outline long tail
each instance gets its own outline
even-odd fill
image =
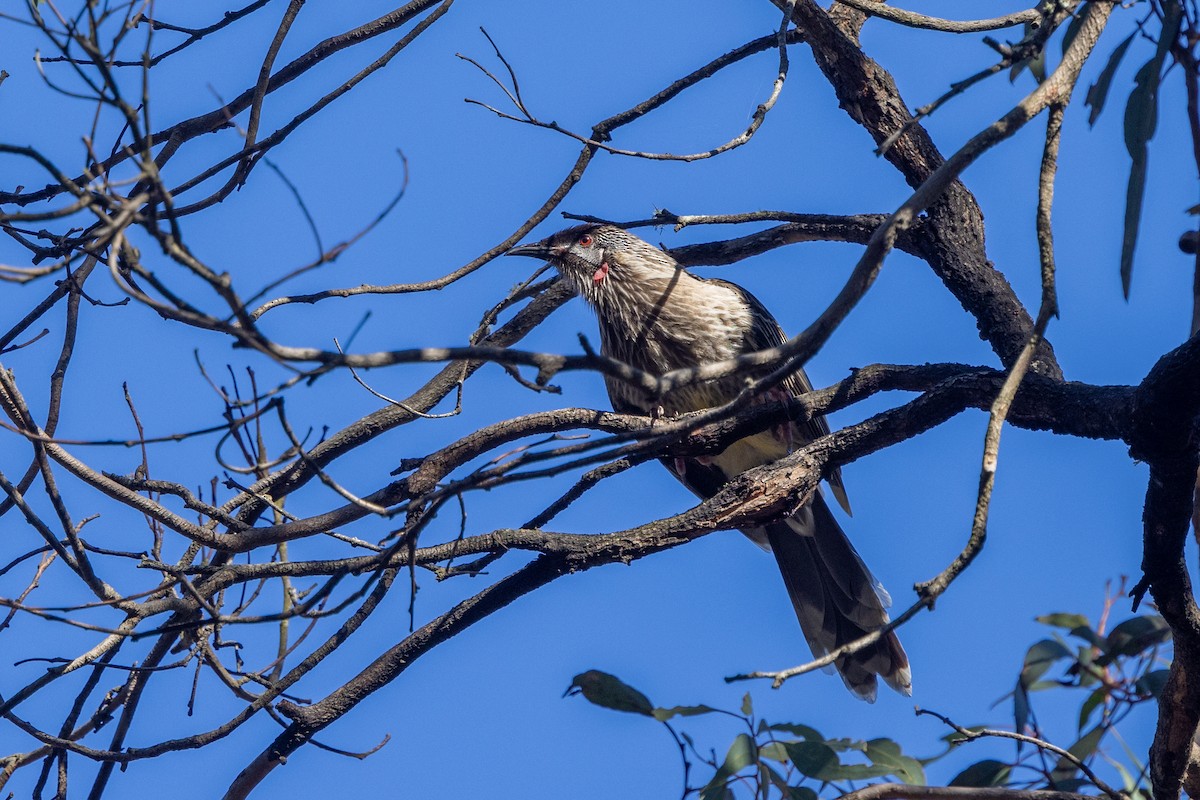
[[[778,564],[804,634],[814,654],[820,656],[884,626],[889,620],[886,608],[891,598],[871,573],[842,530],[819,493],[811,504],[789,518],[764,526],[767,537]],[[911,674],[906,654],[894,632],[889,632],[873,645],[836,661],[835,666],[846,684],[854,693],[870,702],[875,700],[877,692],[877,675],[898,692],[911,695]]]

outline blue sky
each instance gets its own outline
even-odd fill
[[[894,737],[916,756],[936,752],[943,726],[912,714],[914,703],[968,724],[1007,721],[1007,705],[990,706],[1013,687],[1026,646],[1048,633],[1032,617],[1056,610],[1098,615],[1106,581],[1138,576],[1144,468],[1131,462],[1123,445],[1005,429],[987,550],[937,605],[899,632],[913,662],[914,698],[885,692],[873,707],[854,699],[833,675],[809,675],[773,692],[767,684],[724,684],[724,675],[800,664],[809,657],[772,560],[735,533],[720,533],[636,563],[569,576],[511,606],[427,656],[319,737],[339,749],[366,750],[390,733],[390,744],[362,763],[308,747],[269,777],[261,796],[326,794],[659,797],[679,791],[675,746],[655,724],[560,697],[574,675],[592,667],[616,673],[662,705],[700,703],[735,708],[748,687],[766,719],[810,723],[828,736]],[[510,58],[532,111],[578,131],[644,99],[680,75],[779,24],[773,5],[706,2],[486,4],[462,0],[390,65],[310,122],[270,155],[303,195],[327,245],[353,234],[388,201],[400,181],[399,147],[412,170],[408,191],[394,214],[341,259],[290,284],[289,291],[436,278],[499,242],[540,205],[575,160],[578,145],[562,136],[501,120],[463,97],[501,104],[500,92],[455,52],[495,65],[482,25]],[[1122,299],[1117,269],[1128,159],[1121,137],[1122,100],[1150,49],[1138,42],[1115,80],[1109,108],[1091,131],[1080,103],[1067,113],[1055,210],[1061,316],[1048,331],[1068,380],[1131,385],[1189,332],[1191,263],[1174,245],[1197,198],[1178,75],[1165,83],[1130,301]],[[689,165],[600,156],[560,209],[616,219],[644,218],[658,208],[695,215],[767,209],[829,213],[890,212],[909,189],[842,110],[803,46],[796,46],[784,95],[752,143],[725,156]],[[120,386],[127,380],[148,433],[159,434],[214,424],[222,408],[194,364],[192,349],[213,373],[253,365],[264,385],[287,374],[214,335],[181,329],[132,304],[121,308],[85,307],[60,435],[67,439],[133,435]],[[965,542],[974,504],[985,415],[969,412],[920,437],[845,467],[855,515],[844,527],[902,609],[912,601],[911,585],[939,572]],[[973,323],[922,262],[894,252],[874,288],[807,368],[815,386],[826,386],[865,364],[952,361],[997,366]],[[264,329],[285,343],[329,349],[369,312],[355,351],[463,344],[485,310],[533,270],[526,260],[501,259],[436,295],[363,297],[282,308],[264,317]],[[184,236],[201,259],[232,275],[245,294],[313,257],[312,236],[280,180],[262,168],[224,205],[186,220]],[[557,377],[562,395],[532,394],[491,366],[467,384],[462,416],[399,430],[332,469],[351,490],[371,491],[402,457],[422,455],[485,423],[563,405],[608,407],[599,377],[578,372]],[[1027,304],[1037,305],[1038,269],[1033,223],[1041,119],[965,172],[988,222],[988,253]],[[736,135],[771,88],[776,56],[764,52],[618,133],[619,147],[673,151],[708,149]],[[159,125],[206,111],[250,85],[283,7],[276,2],[245,23],[166,62],[155,74],[154,118]],[[764,300],[790,334],[802,330],[840,289],[861,248],[840,244],[803,244],[702,273],[738,281]],[[33,34],[5,23],[0,141],[35,144],[74,170],[91,106],[45,92],[32,62]],[[902,29],[874,19],[862,33],[866,50],[893,72],[909,106],[922,105],[995,58],[978,39]],[[278,729],[262,717],[211,748],[135,765],[113,780],[116,797],[170,790],[179,798],[215,796]],[[556,530],[589,533],[615,530],[683,510],[694,501],[664,470],[650,464],[607,483],[553,523]],[[237,708],[203,675],[195,717],[184,717],[191,672],[158,681],[129,740],[136,746],[221,725]],[[298,687],[300,696],[318,699],[406,634],[408,593],[396,589],[370,623]],[[1011,83],[997,76],[935,114],[926,125],[946,155],[1032,89],[1028,74]],[[293,424],[336,429],[380,406],[347,375],[333,375],[288,398]],[[12,666],[20,657],[74,655],[91,640],[75,631],[22,619],[5,635],[0,681],[4,695],[35,677],[40,665]],[[386,47],[381,41],[338,57],[269,99],[263,129],[271,130]],[[548,502],[554,490],[519,485],[468,499],[468,533],[519,524]],[[384,2],[306,6],[280,57],[281,64],[329,34],[388,10]],[[102,510],[88,535],[107,546],[145,547],[145,524],[74,483],[67,490],[77,517]],[[150,457],[155,474],[195,486],[213,474],[211,439],[158,447]],[[530,349],[575,353],[580,331],[596,342],[594,319],[574,300],[521,344]],[[58,351],[54,323],[45,344],[5,356],[34,407],[45,407],[45,363]],[[415,607],[419,625],[483,584],[463,577],[440,585],[425,577]],[[377,390],[395,398],[417,388],[435,368],[405,365],[364,375]],[[39,284],[6,291],[0,314],[5,329],[48,289]],[[744,228],[643,231],[670,246],[742,234]],[[185,25],[214,19],[220,5],[158,3],[161,17]],[[228,149],[236,135],[226,131],[181,154],[179,168]],[[90,449],[84,454],[106,469],[132,472],[137,451]],[[721,751],[736,730],[699,719],[685,729]],[[838,413],[835,428],[903,401],[888,395]],[[1133,12],[1119,12],[1097,48],[1102,60],[1130,29]],[[962,765],[1008,746],[982,745],[930,775],[944,783]],[[1123,729],[1143,753],[1154,723],[1146,709]],[[1074,718],[1042,712],[1050,737],[1069,745]],[[300,514],[324,509],[334,498],[318,490],[289,507]],[[270,649],[269,633],[245,632],[249,664]],[[326,541],[295,544],[293,559],[334,553]],[[0,741],[4,753],[30,748],[29,740],[5,726]],[[426,535],[451,539],[460,521],[447,512]],[[0,451],[0,470],[19,475],[27,455]],[[50,576],[34,599],[79,589]],[[349,533],[379,540],[388,523],[366,521]],[[23,709],[33,720],[56,720],[49,700]],[[8,537],[34,537],[10,514],[0,525]],[[957,15],[961,4],[929,1],[919,11]],[[997,1],[975,10],[986,17],[1023,7]],[[24,263],[21,252],[4,240],[0,263]],[[109,302],[120,293],[104,276],[93,287]],[[19,169],[0,161],[0,184],[9,189]],[[9,784],[19,797],[32,786],[32,772]],[[514,554],[492,568],[497,575],[522,560]],[[563,226],[556,213],[533,236]],[[88,765],[72,762],[80,792]],[[14,595],[12,577],[0,580],[0,595]],[[1103,61],[1089,65],[1082,83],[1093,81]]]

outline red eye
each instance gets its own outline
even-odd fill
[[[586,247],[590,247],[593,243],[593,239],[592,235],[588,234],[584,234],[578,241],[580,245]]]

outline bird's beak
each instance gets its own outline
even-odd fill
[[[561,255],[561,248],[551,247],[548,240],[542,240],[542,241],[516,246],[505,253],[506,256],[526,256],[545,260],[549,260]]]

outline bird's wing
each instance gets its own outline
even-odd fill
[[[750,292],[736,284],[719,279],[704,279],[709,282],[721,285],[739,294],[751,309],[753,323],[747,331],[743,345],[743,352],[751,352],[779,346],[789,341],[787,335],[765,306]],[[815,416],[806,422],[793,425],[802,443],[830,434],[828,423],[823,416]],[[789,394],[794,397],[812,391],[813,387],[803,368],[799,368],[785,379],[781,384]],[[848,514],[852,512],[839,468],[834,468],[825,477],[839,503]]]

